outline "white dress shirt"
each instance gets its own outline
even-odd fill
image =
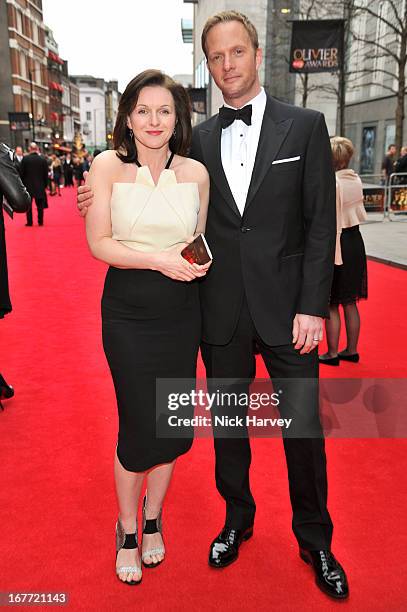
[[[239,119],[234,121],[230,126],[222,130],[221,139],[221,158],[224,171],[233,196],[241,215],[243,215],[244,210],[255,161],[259,140],[262,123],[267,99],[265,91],[262,87],[258,95],[246,103],[252,105],[252,122],[250,126],[246,125],[243,121]],[[229,108],[235,108],[226,104]]]

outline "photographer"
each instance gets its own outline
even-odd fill
[[[14,212],[26,212],[31,202],[31,197],[22,182],[14,162],[14,153],[4,144],[0,142],[0,204],[2,203],[0,207],[0,318],[2,318],[12,310],[9,293],[4,221],[3,212],[3,207],[12,218]],[[14,389],[8,384],[0,373],[0,406],[2,409],[1,400],[14,396]],[[6,200],[3,202],[3,196]]]

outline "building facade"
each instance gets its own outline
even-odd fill
[[[48,75],[47,70],[47,52],[41,0],[0,0],[0,52],[1,56],[0,69],[0,139],[14,146],[19,145],[26,147],[30,141],[35,140],[44,146],[51,144],[51,130],[47,123],[49,103]],[[30,129],[22,131],[18,130],[11,130],[8,116],[9,112],[24,112],[30,114]]]
[[[73,141],[81,132],[81,128],[80,105],[80,93],[79,88],[69,77],[70,102],[70,106],[72,125],[73,126],[68,129],[72,129],[73,133]]]
[[[118,81],[109,81],[105,83],[105,101],[106,123],[106,132],[107,148],[112,148],[113,144],[113,132],[117,114],[120,97],[118,89]]]
[[[351,42],[348,71],[356,76],[350,79],[346,95],[346,134],[354,143],[356,151],[353,166],[362,174],[379,176],[381,172],[381,163],[389,145],[395,143],[396,107],[397,102],[395,92],[397,88],[397,64],[394,58],[383,52],[383,48],[387,48],[397,55],[400,51],[400,43],[395,36],[391,25],[397,17],[403,19],[405,12],[406,0],[396,1],[397,16],[389,3],[376,0],[360,0],[360,4],[364,5],[381,17],[375,19],[370,11],[360,12],[353,17],[353,30],[356,35]],[[407,145],[407,127],[404,121],[403,145]],[[363,65],[363,73],[358,71]],[[368,45],[367,40],[371,41]]]
[[[192,74],[193,73],[189,74],[176,74],[172,75],[172,78],[177,82],[184,86],[182,87],[188,88],[193,86],[194,78]]]
[[[49,110],[48,121],[52,131],[52,145],[59,144],[63,141],[64,120],[63,115],[63,96],[64,92],[63,81],[63,71],[64,61],[60,58],[58,45],[54,37],[52,30],[47,26],[45,26],[45,38],[47,50],[48,83],[49,87]],[[65,94],[65,102],[67,101]]]
[[[71,84],[68,72],[68,61],[63,61],[61,78],[62,94],[62,139],[65,146],[68,144],[70,145],[73,143],[75,132],[73,123],[73,119],[71,111]]]
[[[59,147],[63,153],[71,149],[75,139],[75,136],[79,134],[81,129],[80,118],[80,112],[79,89],[70,79],[68,69],[68,62],[64,60],[62,67],[61,79],[62,93],[62,129],[60,134]]]
[[[118,89],[118,82],[114,80],[108,81],[88,75],[76,75],[71,77],[71,81],[78,87],[80,100],[80,107],[81,129],[83,140],[87,149],[99,149],[103,150],[112,147],[112,141],[113,131],[117,115],[120,97],[120,93]]]

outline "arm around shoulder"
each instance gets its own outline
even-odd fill
[[[209,202],[210,180],[208,172],[205,166],[201,163],[194,160],[196,181],[198,184],[200,203],[200,205],[196,230],[196,234],[203,233],[205,232],[206,223],[208,211]]]

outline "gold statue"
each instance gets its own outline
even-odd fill
[[[81,133],[76,131],[74,141],[74,154],[80,158],[81,159],[82,159],[86,156],[87,152],[85,148]]]

